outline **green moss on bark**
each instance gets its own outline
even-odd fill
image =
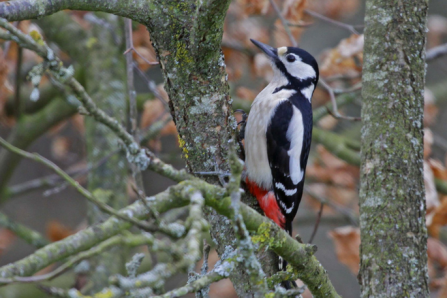
[[[425,225],[425,196],[423,174],[423,97],[425,70],[425,45],[426,17],[428,5],[427,0],[398,1],[370,0],[366,2],[366,20],[363,76],[362,139],[360,204],[361,248],[361,264],[359,276],[362,290],[362,297],[428,297],[426,244],[427,236]]]
[[[125,58],[122,54],[124,51],[123,24],[117,16],[102,14],[95,15],[101,22],[94,24],[89,39],[94,38],[95,42],[90,45],[88,56],[85,66],[87,76],[86,89],[98,107],[114,118],[123,123],[125,118],[127,96]],[[92,117],[87,116],[85,120],[86,132],[87,158],[89,166],[97,164],[104,158],[110,156],[105,163],[89,172],[88,179],[88,188],[99,200],[116,209],[120,209],[126,206],[128,202],[126,186],[128,165],[123,153],[119,154],[113,154],[120,148],[115,133],[104,125],[99,123]],[[126,257],[125,251],[120,247],[115,247],[103,253],[92,261],[92,270],[90,280],[93,286],[89,289],[90,293],[98,292],[107,285],[109,276],[122,272]],[[108,215],[103,213],[98,207],[92,204],[88,204],[88,216],[89,224],[93,225],[104,220]],[[108,28],[99,24],[106,21]]]

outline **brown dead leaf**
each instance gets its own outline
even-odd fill
[[[437,178],[443,180],[447,180],[447,171],[443,164],[439,161],[431,158],[427,160],[433,172],[435,178]]]
[[[152,66],[154,65],[147,63],[147,61],[153,62],[157,61],[155,51],[154,51],[149,48],[141,46],[137,46],[139,47],[134,47],[137,52],[133,52],[133,58],[137,63],[139,67],[142,71],[145,71]]]
[[[55,242],[63,239],[75,233],[74,232],[71,228],[65,226],[65,225],[58,221],[54,220],[51,221],[46,224],[46,234],[49,240],[53,242]]]
[[[263,54],[259,53],[254,56],[254,66],[255,72],[258,77],[263,77],[268,83],[273,77],[273,69],[272,71],[270,60]]]
[[[67,155],[70,149],[70,145],[71,143],[69,138],[67,137],[62,136],[58,136],[54,138],[53,137],[51,149],[52,155],[55,158],[59,160],[66,158]]]
[[[265,15],[268,11],[270,5],[269,0],[238,0],[235,2],[239,5],[239,9],[246,15],[244,16],[255,15]]]
[[[427,40],[428,45],[427,48],[429,49],[436,46],[440,45],[443,41],[443,37],[447,34],[447,18],[443,16],[435,14],[428,16],[427,27],[428,27]]]
[[[320,68],[320,75],[325,76],[341,75],[354,76],[359,75],[362,69],[363,59],[363,49],[364,39],[363,35],[357,35],[353,34],[348,38],[342,40],[336,48],[332,49],[326,53]]]
[[[335,247],[336,254],[339,261],[348,267],[355,276],[358,273],[360,261],[359,253],[360,241],[360,229],[352,226],[345,226],[333,230],[329,232],[329,236],[333,239]]]
[[[275,30],[274,31],[274,35],[273,35],[276,47],[287,46],[291,44],[290,38],[289,37],[284,28],[282,21],[278,18],[275,22],[274,26]],[[291,33],[295,40],[299,41],[300,38],[305,29],[306,28],[294,27],[289,27],[289,29]]]
[[[7,250],[10,245],[14,242],[16,238],[15,234],[11,231],[7,229],[2,228],[1,230],[0,228],[0,255],[2,255],[5,250]]]
[[[252,101],[253,101],[257,94],[256,92],[251,89],[247,88],[248,87],[241,86],[236,89],[236,96],[240,98],[251,102]]]
[[[307,167],[306,176],[320,182],[330,183],[340,187],[345,187],[352,190],[355,189],[359,178],[359,168],[348,164],[331,153],[320,144],[316,148],[319,157],[311,164]]]
[[[330,18],[339,19],[343,17],[351,15],[357,12],[360,6],[360,0],[314,0],[309,2],[309,9],[313,10]]]
[[[161,117],[165,112],[165,107],[163,103],[159,100],[157,99],[153,99],[155,100],[149,100],[144,103],[143,111],[142,113],[140,126],[141,128],[145,128],[149,126],[154,122],[160,119],[161,119]]]
[[[156,56],[155,51],[150,40],[150,36],[148,31],[146,27],[140,24],[139,24],[137,28],[132,32],[133,42],[134,47],[138,52],[142,56],[149,61],[156,61]],[[144,71],[153,66],[147,63],[140,57],[135,53],[132,54],[139,67]]]
[[[441,226],[443,226],[447,224],[447,200],[445,199],[441,201],[441,203],[430,213],[431,217],[431,222],[427,222],[429,234],[433,237],[438,238],[439,236],[439,230]]]
[[[427,127],[431,125],[436,121],[436,117],[438,113],[438,108],[435,103],[435,97],[432,91],[426,88],[425,87],[424,94],[424,127]]]
[[[71,118],[71,122],[76,129],[79,133],[84,134],[85,130],[85,127],[84,116],[80,114],[76,114]]]
[[[8,65],[6,61],[3,57],[3,52],[1,48],[0,49],[0,116],[4,115],[4,108],[7,101],[8,96],[12,94],[12,87],[8,81],[8,77],[9,69]]]
[[[437,239],[430,237],[427,240],[427,254],[429,259],[433,262],[437,264],[438,264],[441,269],[446,269],[447,267],[447,248],[442,242]]]
[[[237,296],[234,288],[230,280],[231,279],[224,279],[210,285],[210,297],[225,298],[236,298]],[[209,270],[212,270],[219,259],[217,252],[214,249],[210,252],[208,260]],[[203,263],[203,259],[196,265],[196,270],[199,271]]]
[[[431,130],[429,128],[425,128],[424,131],[424,140],[423,138],[424,144],[424,159],[427,159],[431,154],[431,150],[433,142],[433,134]]]
[[[427,214],[429,213],[437,207],[440,203],[434,179],[434,175],[429,163],[425,161],[424,162],[424,180],[426,192],[426,204]]]
[[[336,124],[340,121],[338,119],[331,115],[326,115],[318,121],[318,126],[324,129],[325,130],[330,130],[334,128]]]
[[[307,2],[306,0],[285,0],[283,4],[283,6],[282,15],[290,22],[296,24],[300,22],[302,20],[304,12]]]
[[[47,135],[53,136],[57,134],[66,126],[69,121],[69,119],[65,120],[64,120],[60,122],[59,122],[55,125],[50,128],[47,133],[49,134]]]

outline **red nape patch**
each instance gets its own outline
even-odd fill
[[[285,218],[280,209],[273,191],[269,191],[259,187],[257,184],[247,178],[246,181],[247,187],[251,194],[256,197],[261,208],[264,212],[267,217],[271,219],[282,228],[285,229]]]

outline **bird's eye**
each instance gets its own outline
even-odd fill
[[[286,58],[288,62],[294,62],[296,59],[294,55],[288,55]]]

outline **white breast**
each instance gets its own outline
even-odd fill
[[[274,94],[272,94],[277,87],[287,84],[287,81],[280,76],[275,75],[271,82],[255,99],[252,105],[247,122],[245,133],[245,149],[246,161],[245,161],[248,178],[259,186],[265,189],[272,189],[272,175],[268,160],[267,152],[266,131],[272,116],[276,108],[279,104],[287,99],[297,91],[284,89]]]
[[[293,115],[287,133],[287,139],[290,140],[290,148],[288,152],[289,158],[289,164],[290,176],[292,181],[295,185],[299,183],[303,178],[304,174],[304,170],[301,168],[301,164],[300,160],[303,146],[304,128],[303,123],[302,114],[299,109],[293,106]]]

